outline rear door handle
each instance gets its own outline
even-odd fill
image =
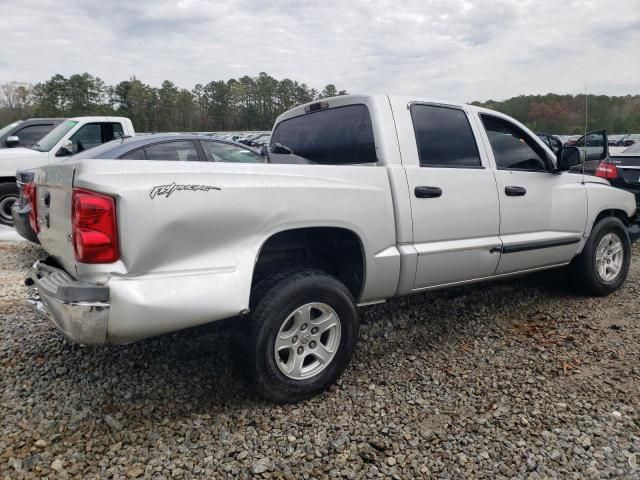
[[[414,191],[416,198],[434,198],[442,196],[442,189],[438,187],[424,186],[417,186]]]
[[[505,194],[508,196],[522,196],[526,195],[526,188],[518,186],[506,186],[505,189]]]

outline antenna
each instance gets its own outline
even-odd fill
[[[587,84],[585,81],[585,152],[586,150],[586,136],[588,132],[588,97],[587,88]]]
[[[584,160],[582,163],[582,172],[583,178],[582,180],[584,184],[584,175],[585,165],[587,157],[587,147],[586,149],[587,144],[588,122],[588,101],[587,84],[585,81],[585,131],[583,139],[583,146]]]

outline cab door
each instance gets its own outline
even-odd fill
[[[403,164],[406,170],[412,213],[414,247],[417,255],[416,271],[413,290],[417,290],[489,277],[494,273],[500,259],[499,218],[498,194],[494,175],[485,156],[478,148],[476,140],[478,132],[469,120],[467,108],[463,106],[454,106],[431,103],[412,103],[394,106]]]
[[[522,126],[499,114],[479,113],[479,120],[484,129],[483,133],[489,154],[493,157],[500,205],[500,237],[502,241],[502,254],[496,274],[504,274],[568,263],[577,252],[583,239],[587,218],[587,195],[581,174],[569,172],[554,173],[550,152]]]

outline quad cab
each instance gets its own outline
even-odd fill
[[[50,256],[36,263],[28,282],[36,288],[33,302],[74,342],[98,345],[129,342],[227,318],[235,318],[246,377],[263,397],[278,402],[293,402],[326,390],[348,365],[358,339],[358,306],[384,301],[389,298],[550,269],[569,268],[571,285],[583,292],[601,296],[615,292],[625,282],[631,257],[630,245],[640,231],[634,223],[636,204],[632,194],[612,187],[607,180],[570,170],[584,162],[584,154],[576,147],[561,148],[556,154],[524,125],[501,113],[468,105],[414,97],[353,95],[326,99],[291,109],[276,119],[265,164],[97,159],[46,165],[36,170],[33,198],[38,239]]]

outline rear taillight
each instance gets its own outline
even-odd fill
[[[37,221],[37,191],[35,183],[32,182],[28,183],[24,183],[22,187],[23,200],[31,205],[31,210],[29,213],[29,222],[31,227],[36,234],[40,231],[39,225]]]
[[[82,189],[74,189],[72,196],[72,231],[75,259],[82,263],[111,263],[117,261],[119,257],[115,201],[112,197]]]
[[[618,178],[618,172],[616,166],[612,164],[602,160],[598,166],[595,172],[596,176],[610,180]]]

